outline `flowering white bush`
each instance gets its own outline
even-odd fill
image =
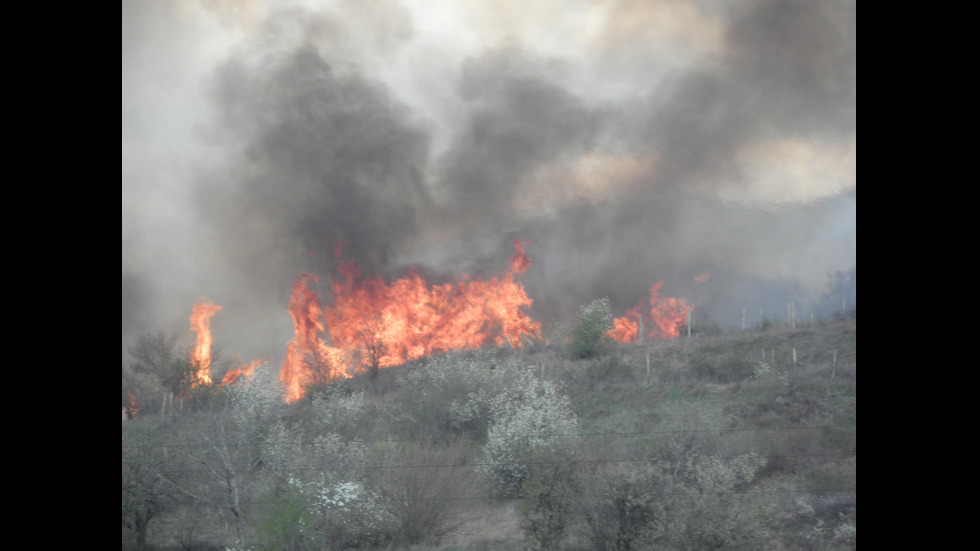
[[[311,411],[312,418],[326,430],[351,439],[356,436],[364,419],[372,417],[368,414],[369,402],[362,391],[346,395],[340,392],[320,394],[313,397]]]
[[[305,444],[295,431],[289,431],[280,425],[268,438],[268,466],[281,474],[289,486],[297,491],[308,506],[306,511],[313,520],[309,530],[321,539],[341,547],[381,544],[388,540],[393,530],[394,519],[386,509],[381,498],[367,487],[364,479],[367,449],[363,444],[356,442],[345,442],[338,434],[330,433],[317,436]]]
[[[539,379],[531,366],[522,365],[514,358],[499,358],[490,353],[477,352],[468,354],[450,354],[431,358],[421,367],[408,373],[402,378],[401,385],[409,390],[405,394],[412,397],[412,403],[388,405],[387,410],[391,418],[399,418],[418,426],[439,426],[446,430],[486,440],[484,451],[484,472],[500,491],[511,495],[517,493],[521,481],[527,476],[526,461],[533,450],[550,449],[565,454],[571,454],[570,444],[579,431],[578,420],[568,398],[552,383]]]
[[[491,402],[491,422],[484,451],[485,462],[484,469],[485,473],[498,489],[507,495],[516,495],[528,472],[527,461],[533,451],[545,449],[567,456],[573,453],[572,443],[576,437],[579,429],[578,420],[568,397],[560,392],[552,383],[537,378],[530,367],[513,373],[509,383]]]
[[[429,358],[423,366],[408,373],[400,379],[400,385],[408,390],[403,395],[412,397],[410,402],[386,405],[386,410],[390,417],[413,427],[428,427],[481,439],[485,438],[491,414],[490,405],[491,399],[507,386],[513,373],[520,370],[513,360],[500,360],[487,353],[476,352],[468,354],[450,354]]]
[[[397,522],[386,508],[380,496],[368,489],[359,481],[350,480],[330,483],[323,480],[309,481],[291,477],[289,483],[310,499],[312,515],[318,519],[318,530],[327,541],[342,548],[379,545],[389,540],[396,527]]]
[[[267,421],[279,415],[285,407],[285,402],[282,388],[277,375],[271,366],[266,365],[256,369],[252,377],[243,377],[234,383],[227,386],[230,403],[234,411],[236,420],[241,424],[256,427],[262,426]]]

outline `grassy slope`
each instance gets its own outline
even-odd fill
[[[757,331],[741,331],[627,345],[615,345],[599,359],[572,361],[556,348],[525,353],[523,361],[536,366],[546,379],[562,382],[580,417],[585,446],[598,450],[602,458],[617,460],[668,453],[668,448],[682,444],[699,448],[702,453],[722,456],[746,453],[769,456],[768,464],[752,491],[770,493],[788,512],[802,496],[817,505],[815,514],[791,527],[803,534],[827,533],[841,510],[856,514],[856,372],[856,320]],[[516,532],[508,537],[505,530],[489,530],[475,519],[454,542],[461,547],[439,547],[443,549],[521,548],[522,536]],[[477,514],[479,518],[496,514],[499,524],[516,531],[516,518],[498,509]]]
[[[708,456],[727,457],[742,454],[765,455],[769,462],[750,490],[770,494],[785,514],[777,530],[793,530],[792,541],[810,541],[819,546],[827,541],[843,511],[853,526],[856,511],[856,355],[856,320],[807,326],[684,337],[675,340],[612,346],[601,358],[571,361],[558,346],[520,352],[521,362],[534,366],[545,379],[560,383],[572,401],[581,421],[582,445],[594,459],[618,461],[668,456],[680,447]],[[458,511],[463,521],[456,532],[427,546],[412,549],[453,550],[525,549],[527,543],[520,529],[516,502],[463,501]],[[375,409],[381,405],[415,400],[408,389],[398,387],[401,375],[420,366],[412,364],[382,370],[374,382],[364,375],[336,383],[351,392],[363,391]],[[412,437],[398,434],[402,430],[371,416],[369,433],[355,429],[360,438]],[[300,402],[292,410],[293,419],[304,418],[308,405]],[[813,510],[803,515],[795,505],[802,496]],[[567,549],[586,549],[572,538]],[[512,354],[502,350],[492,353],[502,358]],[[786,549],[806,548],[787,544]],[[473,448],[475,461],[480,449]]]

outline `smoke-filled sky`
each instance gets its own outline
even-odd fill
[[[395,278],[411,266],[434,281],[467,276],[491,277],[506,269],[515,238],[527,239],[531,268],[520,276],[534,302],[530,315],[545,324],[568,318],[578,305],[608,295],[619,315],[647,297],[652,282],[665,281],[662,293],[698,304],[700,315],[726,326],[737,324],[742,308],[784,307],[787,300],[812,301],[828,289],[829,274],[856,267],[856,8],[854,0],[468,0],[127,0],[122,3],[122,319],[124,349],[135,334],[161,330],[187,335],[193,301],[204,295],[223,307],[211,321],[216,345],[248,359],[281,355],[293,329],[286,308],[293,279],[304,270],[325,279],[336,267],[335,246],[370,274]]]

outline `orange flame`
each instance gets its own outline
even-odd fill
[[[352,261],[340,259],[341,245],[336,250],[343,279],[331,282],[332,304],[324,309],[314,286],[320,283],[315,275],[303,272],[295,278],[288,308],[294,327],[294,337],[288,344],[279,379],[284,384],[286,401],[293,402],[303,397],[309,385],[324,383],[373,368],[390,367],[440,352],[478,348],[490,342],[498,346],[524,347],[527,339],[541,340],[541,326],[522,311],[534,304],[514,275],[526,272],[531,262],[524,249],[527,242],[515,241],[508,271],[501,276],[486,280],[464,277],[454,283],[431,285],[414,271],[388,284],[379,277],[364,277],[360,268]],[[660,293],[663,281],[652,284],[648,309],[641,303],[619,318],[615,318],[609,336],[619,342],[636,341],[641,319],[647,339],[670,339],[679,336],[690,308],[684,300],[664,297]],[[222,308],[201,297],[193,306],[191,329],[197,333],[197,344],[191,353],[196,370],[193,386],[210,385],[211,349],[210,318]],[[243,377],[251,377],[262,361],[257,360],[231,370],[222,379],[222,384],[231,384]]]
[[[631,309],[625,316],[613,319],[613,329],[607,333],[610,337],[618,342],[625,343],[631,342],[636,339],[639,332],[639,321],[640,314],[638,306]]]
[[[524,246],[530,242],[526,240],[523,241],[515,240],[513,244],[515,248],[515,252],[511,259],[511,273],[524,273],[530,266],[531,262],[525,251]]]
[[[264,363],[262,360],[254,360],[252,363],[234,368],[225,373],[222,379],[222,384],[228,385],[233,384],[243,377],[250,378],[255,375],[254,374],[255,369]]]
[[[211,354],[212,337],[210,331],[210,318],[221,309],[221,306],[215,305],[202,296],[193,306],[190,318],[191,330],[197,333],[197,341],[192,353],[192,362],[196,369],[193,385],[194,387],[211,384],[210,368],[212,359]]]
[[[640,303],[622,317],[613,319],[613,329],[608,332],[609,336],[619,342],[626,343],[636,341],[639,333],[639,322],[642,316],[646,339],[671,339],[679,336],[687,321],[687,314],[690,308],[684,299],[680,299],[664,297],[659,293],[664,281],[653,283],[650,292],[649,310],[644,310]]]
[[[350,261],[339,261],[343,280],[332,282],[333,304],[324,310],[320,306],[318,297],[307,283],[319,281],[312,275],[302,274],[295,282],[289,310],[294,321],[295,337],[289,344],[280,379],[285,384],[288,402],[301,398],[306,384],[318,381],[327,382],[338,377],[348,377],[369,367],[389,367],[436,353],[464,349],[475,349],[489,342],[502,346],[523,347],[526,337],[540,339],[540,324],[530,319],[521,309],[532,304],[521,283],[514,280],[514,275],[525,271],[531,265],[521,242],[514,242],[515,252],[505,276],[484,280],[464,278],[454,283],[431,285],[417,273],[410,273],[388,284],[376,276],[362,277],[360,268]],[[326,344],[319,335],[327,331],[331,344]]]
[[[132,393],[128,393],[130,400],[130,404],[124,408],[125,413],[127,418],[130,419],[135,418],[140,408],[140,404]]]
[[[307,356],[311,351],[319,348],[320,339],[317,335],[325,329],[321,321],[322,313],[316,292],[308,286],[308,282],[318,283],[318,278],[305,272],[295,278],[288,309],[294,325],[294,339],[287,344],[287,352],[280,374],[280,380],[285,386],[287,401],[297,401],[303,394],[303,388],[307,383]]]

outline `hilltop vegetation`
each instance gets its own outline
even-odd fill
[[[144,411],[122,425],[123,549],[229,549],[282,550],[345,549],[480,550],[777,549],[781,550],[850,549],[856,548],[856,319],[787,327],[701,334],[645,344],[609,344],[584,355],[556,345],[523,350],[495,349],[442,355],[316,386],[302,400],[287,405],[280,397],[275,369],[257,370],[254,378],[200,392],[179,414]]]

